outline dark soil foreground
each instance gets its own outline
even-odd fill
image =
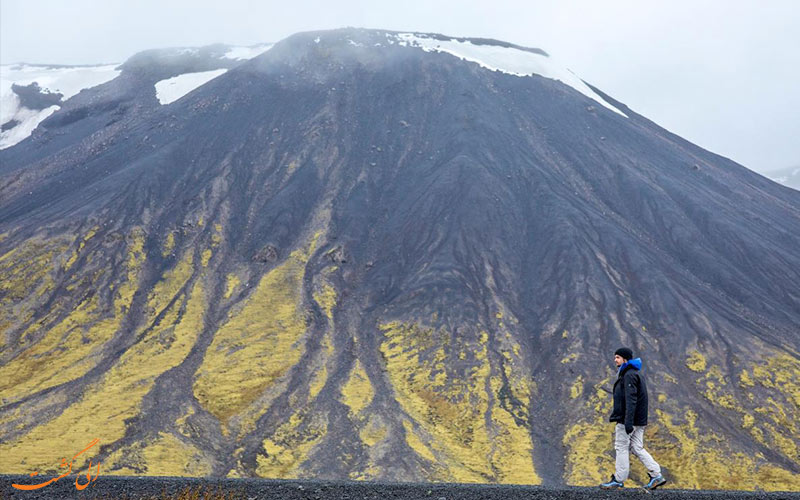
[[[386,500],[394,499],[455,500],[573,500],[640,498],[648,496],[694,500],[749,499],[800,499],[800,492],[772,492],[710,491],[661,489],[651,493],[636,486],[616,491],[604,491],[597,488],[566,487],[562,488],[516,485],[475,485],[440,483],[395,483],[300,480],[232,479],[205,479],[158,477],[135,477],[101,476],[83,491],[76,491],[74,474],[37,490],[23,491],[13,488],[11,484],[35,484],[28,476],[0,475],[0,499],[58,499],[91,498],[120,500],[169,499],[225,500],[232,499],[252,500],[261,499],[300,500]],[[46,477],[35,482],[43,482],[51,477]]]

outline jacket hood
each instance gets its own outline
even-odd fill
[[[642,362],[640,358],[635,358],[625,362],[619,367],[618,374],[621,374],[628,366],[636,370],[641,370]]]

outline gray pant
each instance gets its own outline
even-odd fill
[[[618,422],[615,427],[615,440],[616,462],[615,478],[621,482],[627,479],[630,471],[629,452],[638,458],[647,469],[650,477],[657,477],[662,473],[659,465],[648,452],[644,449],[643,444],[644,426],[634,426],[634,430],[629,436],[625,430],[625,426]]]

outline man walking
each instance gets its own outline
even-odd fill
[[[630,468],[629,453],[633,453],[646,467],[651,479],[643,488],[652,490],[666,483],[659,465],[643,447],[643,439],[644,429],[647,424],[648,406],[648,398],[645,380],[640,371],[642,366],[640,358],[634,358],[631,348],[623,347],[615,352],[615,364],[618,368],[618,376],[613,389],[613,411],[608,421],[616,422],[615,435],[616,469],[610,481],[599,485],[604,489],[621,488],[628,477]]]

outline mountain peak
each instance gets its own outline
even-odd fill
[[[453,37],[435,33],[407,32],[351,28],[345,28],[336,30],[303,32],[292,36],[276,45],[265,59],[281,54],[288,55],[293,61],[310,51],[324,54],[325,58],[358,58],[365,63],[374,63],[376,58],[393,61],[395,57],[413,54],[443,54],[471,64],[477,64],[480,68],[521,77],[542,77],[560,81],[623,117],[627,115],[601,97],[575,74],[552,58],[542,49],[525,47],[502,41],[484,38]]]
[[[401,31],[348,27],[339,29],[302,32],[290,36],[285,40],[299,40],[306,41],[310,40],[315,43],[332,44],[346,44],[352,46],[371,46],[378,47],[382,45],[391,45],[412,37],[447,42],[454,41],[464,43],[502,48],[510,48],[535,53],[547,57],[548,53],[540,48],[525,47],[508,42],[495,39],[476,37],[466,37],[450,36],[438,33],[425,32]]]

